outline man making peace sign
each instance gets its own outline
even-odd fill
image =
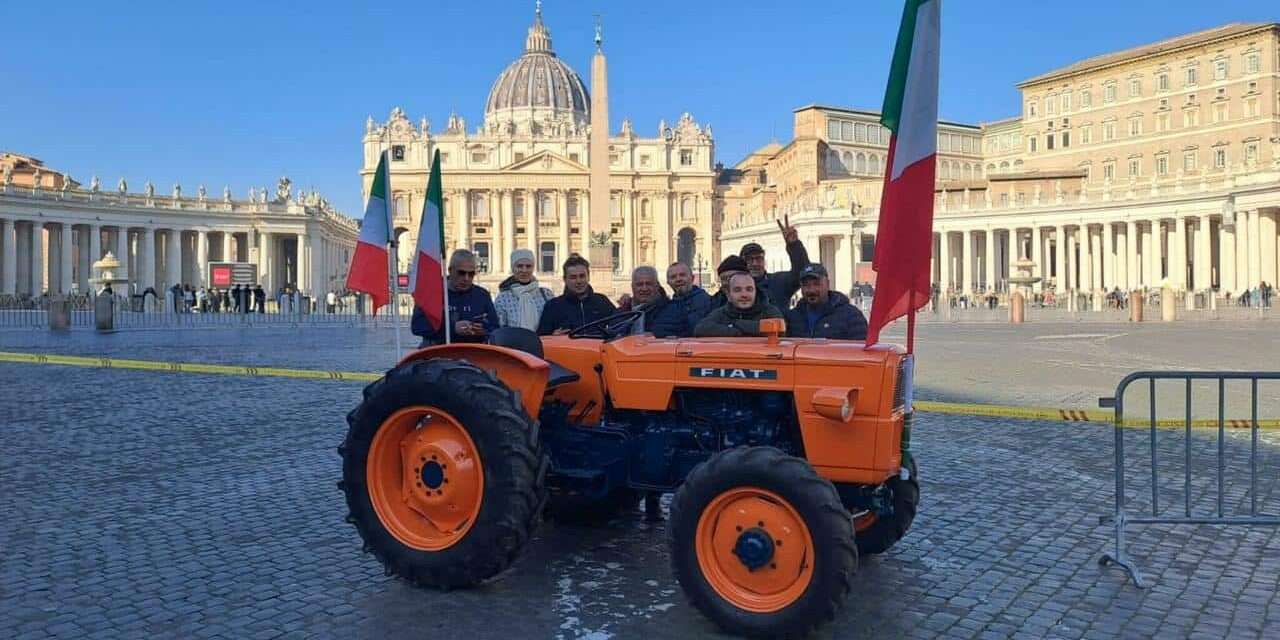
[[[791,297],[799,290],[801,273],[810,261],[803,243],[798,238],[798,232],[789,222],[789,216],[784,216],[784,220],[776,221],[784,240],[791,267],[789,271],[770,274],[766,269],[765,252],[762,246],[754,242],[744,245],[739,254],[747,263],[748,270],[756,283],[757,295],[763,297],[765,301],[781,309],[789,309]]]

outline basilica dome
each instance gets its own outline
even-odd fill
[[[556,56],[551,46],[551,35],[543,23],[540,8],[535,15],[535,21],[529,30],[523,55],[508,66],[499,76],[491,88],[485,108],[485,123],[489,127],[511,123],[518,125],[530,122],[558,122],[585,125],[589,122],[590,99],[586,86],[576,72]]]

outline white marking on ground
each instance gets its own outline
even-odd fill
[[[1088,339],[1111,339],[1127,335],[1126,333],[1112,334],[1088,333],[1079,333],[1075,334],[1069,334],[1047,335],[1035,336],[1031,339],[1038,341],[1049,340],[1065,340]]]

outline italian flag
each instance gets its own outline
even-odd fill
[[[433,328],[439,328],[445,320],[443,253],[443,239],[444,235],[440,154],[438,148],[434,153],[420,225],[413,267],[410,272],[410,289],[416,304],[428,318]]]
[[[370,294],[374,303],[374,311],[390,302],[389,261],[388,245],[391,237],[391,220],[387,194],[389,183],[387,154],[384,150],[379,160],[366,206],[359,236],[350,267],[346,287],[351,290]]]
[[[869,347],[878,341],[881,330],[896,319],[913,313],[927,304],[930,298],[933,212],[935,180],[940,46],[940,0],[907,0],[897,39],[880,122],[892,132],[880,209],[873,269],[877,272],[875,293],[866,343]],[[908,351],[912,350],[913,324],[908,318]]]

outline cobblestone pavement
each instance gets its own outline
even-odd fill
[[[633,638],[716,637],[714,629],[686,604],[670,572],[664,529],[633,513],[597,529],[546,523],[508,574],[482,588],[448,593],[416,589],[384,576],[344,518],[336,446],[345,431],[344,415],[359,399],[359,384],[240,378],[0,364],[0,514],[0,638],[86,637]],[[1280,637],[1280,537],[1270,528],[1134,527],[1129,549],[1154,585],[1142,592],[1119,571],[1096,566],[1111,534],[1096,518],[1112,510],[1112,431],[1105,427],[924,415],[914,436],[923,480],[923,506],[914,528],[898,547],[881,557],[864,559],[842,615],[818,637]],[[373,369],[390,355],[380,340],[318,330],[301,335],[265,331],[89,337],[25,344],[27,350],[102,354],[152,359]],[[1279,511],[1280,434],[1263,434],[1258,505],[1271,513]],[[1163,509],[1181,510],[1181,432],[1161,431],[1161,459],[1173,462],[1160,486]],[[1226,446],[1231,470],[1225,500],[1228,510],[1248,508],[1248,477],[1238,471],[1248,434],[1230,433]],[[1126,435],[1134,455],[1131,492],[1135,510],[1149,506],[1142,431]],[[1195,467],[1212,477],[1215,462],[1212,432],[1197,431]],[[1192,506],[1204,512],[1217,501],[1204,477],[1192,485]],[[0,339],[0,350],[23,347]]]

